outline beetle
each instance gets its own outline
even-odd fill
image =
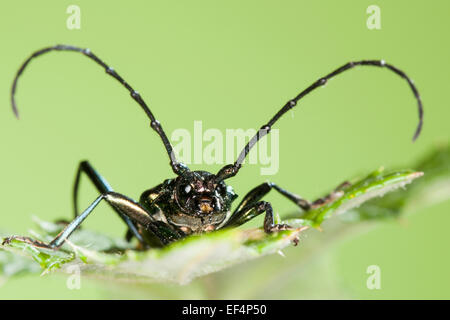
[[[199,234],[220,229],[239,226],[259,215],[265,213],[263,229],[267,234],[292,228],[288,225],[275,223],[271,204],[261,199],[273,189],[291,201],[304,211],[321,206],[341,196],[348,183],[343,183],[327,196],[312,202],[286,190],[271,182],[263,183],[252,189],[233,211],[230,207],[237,196],[232,187],[226,184],[225,180],[234,177],[240,170],[243,162],[253,146],[263,137],[269,133],[273,125],[289,110],[295,107],[300,100],[314,90],[325,85],[329,80],[342,73],[358,66],[370,66],[388,69],[407,81],[414,95],[418,105],[419,121],[413,137],[414,142],[421,132],[423,121],[423,106],[418,90],[411,79],[401,70],[383,60],[365,60],[349,62],[314,82],[287,103],[250,139],[233,164],[226,165],[215,174],[205,171],[192,171],[184,164],[177,160],[171,144],[160,123],[155,117],[141,95],[114,70],[88,49],[67,45],[56,45],[36,51],[22,64],[14,79],[11,90],[11,102],[13,110],[18,119],[19,115],[15,99],[18,79],[32,59],[52,51],[66,51],[79,53],[94,61],[128,90],[131,96],[145,112],[150,121],[150,126],[160,137],[170,160],[170,165],[176,177],[168,179],[156,186],[143,192],[138,202],[113,190],[109,184],[94,168],[88,161],[82,161],[79,165],[76,175],[73,192],[74,219],[48,244],[26,237],[16,237],[37,246],[53,249],[59,249],[65,241],[81,224],[101,201],[107,202],[126,224],[128,228],[126,237],[129,242],[134,236],[143,248],[161,247],[185,237],[190,234]],[[83,173],[89,178],[100,194],[80,215],[77,198],[80,178]],[[15,237],[9,237],[3,242],[8,242]]]

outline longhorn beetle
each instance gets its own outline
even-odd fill
[[[19,78],[32,59],[52,51],[70,51],[82,54],[104,68],[107,74],[119,81],[129,92],[131,96],[144,111],[150,120],[151,127],[160,137],[169,157],[171,168],[177,177],[166,180],[155,187],[143,192],[138,202],[114,191],[108,183],[94,168],[88,161],[82,161],[79,165],[76,175],[73,191],[73,202],[75,218],[48,244],[25,237],[15,237],[39,246],[58,250],[72,233],[87,217],[102,200],[107,202],[126,224],[128,228],[126,237],[128,241],[134,236],[144,248],[163,246],[189,235],[202,233],[229,227],[238,226],[265,212],[264,225],[264,232],[269,233],[290,229],[288,225],[275,223],[271,204],[261,199],[273,189],[305,211],[322,205],[342,195],[342,191],[349,183],[342,184],[328,195],[313,202],[304,199],[270,182],[263,183],[251,190],[243,199],[233,212],[230,205],[237,197],[231,186],[226,185],[224,181],[236,175],[242,166],[244,160],[253,146],[263,137],[269,133],[273,125],[289,110],[295,107],[300,100],[314,90],[324,85],[332,78],[357,66],[372,66],[388,69],[407,81],[417,101],[419,116],[419,122],[413,137],[413,141],[420,135],[423,121],[423,107],[418,91],[410,78],[401,70],[383,60],[361,60],[347,63],[313,83],[288,102],[250,139],[233,164],[226,165],[215,174],[205,171],[191,171],[186,165],[177,161],[171,144],[160,123],[155,117],[140,94],[136,91],[111,67],[105,63],[88,49],[65,45],[57,45],[34,52],[22,65],[16,75],[11,88],[11,102],[14,113],[18,117],[18,111],[15,101],[15,94]],[[101,194],[79,215],[77,196],[81,173],[85,173]],[[8,243],[14,236],[3,241]]]

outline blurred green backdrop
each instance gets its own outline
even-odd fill
[[[112,66],[142,94],[168,133],[178,128],[192,130],[194,120],[203,120],[203,128],[257,128],[268,120],[286,101],[319,77],[348,61],[360,59],[384,59],[402,69],[415,80],[424,101],[425,121],[422,135],[414,145],[411,139],[417,120],[415,101],[406,83],[386,70],[363,68],[346,73],[309,97],[277,123],[280,133],[280,170],[274,177],[260,176],[258,165],[247,165],[231,182],[240,196],[267,178],[312,200],[344,180],[384,165],[388,167],[407,167],[438,142],[450,138],[449,115],[450,46],[448,42],[450,2],[446,1],[308,1],[130,1],[126,2],[96,1],[19,1],[1,3],[0,28],[2,35],[0,90],[0,119],[2,154],[0,167],[2,204],[0,229],[24,234],[32,225],[32,214],[48,220],[71,217],[71,188],[78,161],[88,158],[116,190],[137,199],[142,191],[172,176],[165,151],[156,134],[150,129],[147,118],[124,90],[95,64],[76,53],[51,53],[34,62],[21,78],[17,98],[22,120],[17,121],[10,110],[9,91],[14,74],[27,56],[39,48],[59,43],[88,47]],[[242,287],[239,277],[240,268],[266,268],[269,274],[282,270],[285,262],[281,257],[267,257],[209,278],[197,280],[185,288],[186,298],[224,297],[233,298],[450,298],[450,258],[448,254],[450,207],[448,202],[407,217],[400,222],[386,222],[343,243],[322,250],[315,268],[289,266],[291,276],[276,282],[293,282],[282,290],[267,289],[262,278],[256,288]],[[170,298],[163,286],[130,286],[125,289],[85,279],[81,290],[68,290],[62,276],[27,276],[11,280],[0,287],[0,298]],[[124,226],[105,204],[85,222],[85,227],[115,235],[123,235]],[[373,264],[380,265],[382,272],[382,290],[366,289],[366,267]],[[66,28],[67,8],[71,3],[81,7],[81,30],[70,30]],[[366,8],[373,3],[381,8],[381,30],[368,30]],[[274,193],[267,196],[281,216],[292,209],[292,205]],[[228,279],[228,291],[217,295],[209,282],[214,277]],[[90,184],[83,183],[81,199],[85,205],[97,195]],[[314,281],[310,291],[295,277],[300,273]],[[302,245],[285,251],[291,262],[302,249]],[[220,167],[192,165],[194,169],[203,168],[214,172]],[[338,282],[340,291],[332,291],[333,284]],[[116,148],[128,144],[127,150]],[[262,224],[261,218],[252,225]]]

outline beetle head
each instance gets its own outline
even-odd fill
[[[225,212],[229,210],[232,202],[237,196],[234,192],[231,186],[227,186],[223,181],[217,181],[216,176],[208,172],[202,171],[187,171],[176,178],[176,186],[174,192],[174,196],[181,210],[188,214],[202,216]]]

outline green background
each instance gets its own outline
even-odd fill
[[[2,204],[0,229],[22,234],[32,227],[32,214],[48,220],[71,217],[71,187],[78,161],[88,158],[117,191],[137,199],[142,191],[173,175],[164,149],[145,116],[125,90],[88,59],[74,53],[51,53],[32,63],[19,84],[17,99],[22,119],[17,121],[10,110],[9,91],[15,72],[28,55],[39,48],[59,43],[88,47],[112,66],[142,94],[168,133],[178,128],[192,129],[194,120],[203,120],[203,128],[259,128],[287,101],[312,82],[350,60],[383,59],[399,67],[415,80],[424,102],[425,118],[422,136],[413,144],[411,138],[417,122],[415,101],[406,83],[392,73],[376,68],[361,68],[344,74],[309,96],[275,125],[280,131],[280,170],[274,177],[260,176],[257,165],[246,165],[238,176],[228,181],[240,195],[267,179],[312,200],[344,180],[379,167],[409,167],[435,144],[450,138],[449,115],[450,46],[448,42],[450,2],[446,1],[237,1],[38,1],[2,2],[0,25],[2,37],[0,89],[1,191]],[[448,202],[416,213],[399,221],[385,222],[344,242],[323,249],[314,272],[305,267],[294,268],[280,281],[293,282],[281,291],[266,287],[262,278],[257,288],[242,287],[239,268],[265,268],[271,273],[284,268],[281,257],[267,257],[227,271],[228,291],[217,295],[207,278],[197,280],[183,289],[187,298],[225,297],[232,298],[450,298],[450,258],[448,254],[450,207]],[[164,285],[119,287],[83,278],[82,290],[67,290],[64,277],[31,275],[11,280],[0,287],[0,298],[171,298]],[[113,235],[122,235],[125,229],[119,218],[104,204],[85,222],[85,227]],[[366,267],[373,264],[379,265],[382,273],[382,290],[366,289]],[[381,7],[381,30],[368,30],[366,8],[373,3]],[[66,9],[71,3],[81,7],[81,30],[68,30]],[[266,197],[281,215],[292,210],[292,205],[274,193]],[[309,292],[295,275],[312,271],[313,287]],[[89,183],[83,183],[82,200],[86,206],[96,195]],[[302,245],[284,251],[291,262],[302,249]],[[193,169],[218,170],[219,166],[191,165]],[[340,291],[330,290],[331,282],[339,283]],[[261,216],[253,225],[262,224]]]

